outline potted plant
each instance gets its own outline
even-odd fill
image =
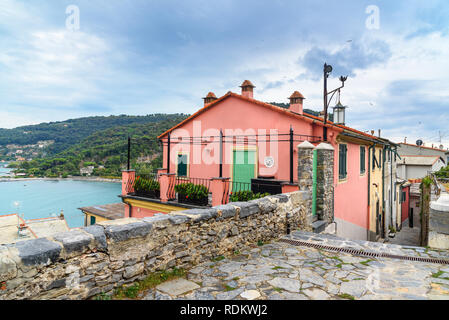
[[[160,197],[160,185],[158,181],[154,179],[142,177],[138,176],[135,180],[133,186],[135,195],[140,196],[151,198],[159,199]]]
[[[183,183],[175,186],[175,190],[178,194],[178,200],[180,203],[195,204],[193,205],[208,206],[208,198],[209,190],[206,186],[198,184],[188,183]]]

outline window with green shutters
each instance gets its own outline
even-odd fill
[[[178,154],[177,171],[177,175],[183,177],[187,176],[188,172],[187,168],[188,164],[188,156],[185,154]]]
[[[366,150],[364,146],[361,146],[360,149],[360,174],[364,174],[366,171],[366,166],[365,168],[366,162],[366,156],[365,154]]]
[[[340,144],[339,147],[339,179],[345,179],[347,176],[347,145],[345,144]]]

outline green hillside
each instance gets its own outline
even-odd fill
[[[95,132],[79,142],[53,156],[20,163],[19,166],[19,172],[27,173],[29,175],[51,177],[73,175],[80,175],[80,167],[93,166],[96,167],[92,175],[103,176],[119,176],[121,171],[125,166],[127,162],[127,139],[129,135],[132,140],[131,156],[133,168],[145,171],[152,171],[157,168],[162,166],[161,153],[161,147],[158,141],[157,136],[186,118],[188,115],[177,114],[172,115],[163,115],[145,116],[153,121],[142,124],[136,123],[118,126]],[[155,121],[156,117],[159,121]]]
[[[42,124],[18,127],[13,129],[6,129],[0,128],[0,147],[5,146],[9,144],[24,145],[36,144],[38,141],[53,140],[54,144],[50,145],[46,150],[48,156],[53,156],[79,143],[84,139],[97,132],[114,127],[135,124],[144,124],[161,122],[169,120],[174,117],[183,115],[155,114],[143,116],[131,116],[125,115],[102,117],[104,116],[89,117],[74,119],[58,122],[42,123]]]

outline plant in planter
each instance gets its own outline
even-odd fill
[[[242,191],[232,192],[230,195],[230,202],[238,202],[243,201],[243,202],[256,199],[262,198],[271,194],[267,193],[253,193],[255,192],[248,190],[244,190],[246,191]]]
[[[191,183],[183,183],[175,186],[175,190],[178,194],[178,201],[182,203],[186,203],[206,206],[208,203],[208,198],[209,190],[206,186],[202,185],[198,185]]]
[[[133,187],[136,195],[141,196],[152,198],[156,198],[156,199],[160,198],[160,185],[158,181],[154,179],[148,178],[146,178],[138,176],[135,180]]]

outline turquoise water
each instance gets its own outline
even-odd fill
[[[121,183],[65,180],[61,181],[48,181],[38,180],[36,181],[22,181],[0,182],[0,215],[16,213],[24,214],[24,219],[32,219],[50,217],[58,214],[63,210],[67,222],[70,228],[79,227],[84,226],[84,216],[78,208],[88,206],[101,205],[122,202],[118,196],[121,192]]]
[[[1,165],[0,163],[0,176],[5,176],[9,174],[13,169],[8,168],[4,167],[9,164],[6,163],[2,163]]]

